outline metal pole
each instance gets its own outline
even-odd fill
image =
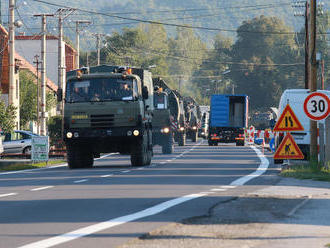
[[[308,1],[306,1],[305,16],[305,89],[309,89],[310,81],[309,74],[310,76],[310,72],[309,55],[309,19],[310,9]]]
[[[39,55],[35,55],[35,60],[36,61],[32,62],[36,64],[37,80],[37,134],[40,134],[40,98],[39,94],[40,96],[39,81],[39,63],[40,65],[41,61],[39,61]]]
[[[101,44],[100,44],[101,42],[100,38],[100,34],[96,34],[97,42],[97,64],[99,67],[100,63],[100,48]]]
[[[79,29],[79,21],[76,21],[76,50],[77,48],[76,55],[76,68],[80,68],[80,64],[79,60],[80,56],[80,44]]]
[[[324,59],[322,59],[321,64],[321,80],[322,90],[326,89],[325,88],[324,81],[325,74],[324,76],[325,73],[324,60]]]
[[[76,56],[76,62],[77,68],[80,68],[80,60],[79,62],[80,56],[80,34],[79,25],[82,24],[91,24],[91,22],[86,20],[79,20],[77,21],[76,22],[76,47],[77,51]]]
[[[43,18],[42,19],[41,28],[42,32],[41,41],[41,55],[42,61],[40,70],[41,72],[41,83],[40,87],[41,95],[41,101],[40,108],[41,112],[40,117],[40,135],[46,136],[46,18],[49,16],[55,16],[51,14],[36,14],[38,15],[34,15],[34,16]]]
[[[42,15],[42,30],[41,49],[41,55],[43,63],[42,62],[41,69],[41,120],[40,131],[40,135],[45,136],[46,134],[46,15]]]
[[[316,0],[310,0],[311,13],[310,24],[311,30],[310,41],[310,58],[311,72],[310,79],[311,77],[310,90],[311,92],[315,92],[317,89],[317,72],[316,51],[316,12],[317,10],[316,5]],[[310,145],[310,160],[316,163],[318,163],[318,152],[317,131],[317,121],[310,120],[310,125],[311,138]]]
[[[62,50],[63,36],[63,20],[61,14],[59,14],[58,25],[59,34],[58,37],[58,85],[59,89],[64,89],[63,74],[62,68],[63,66],[63,54]],[[59,108],[62,115],[63,112],[63,105],[61,102]]]
[[[9,86],[8,99],[8,103],[13,105],[16,109],[15,114],[15,128],[19,130],[20,124],[19,101],[19,83],[18,78],[16,81],[15,74],[15,18],[14,14],[15,4],[15,0],[9,0]]]

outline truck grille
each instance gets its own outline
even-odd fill
[[[91,127],[98,128],[108,128],[113,126],[114,122],[114,115],[112,114],[108,115],[92,115],[90,116],[91,120]]]

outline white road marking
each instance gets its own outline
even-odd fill
[[[129,170],[120,171],[123,173],[127,173],[131,171]]]
[[[113,176],[113,174],[110,174],[106,175],[101,175],[100,177],[104,178]]]
[[[173,160],[166,160],[167,162],[171,162]]]
[[[32,191],[38,191],[47,189],[55,187],[53,186],[46,186],[44,187],[36,188],[29,190]]]
[[[145,168],[143,167],[139,167],[141,168],[137,168],[137,170],[141,170]]]
[[[74,231],[57,236],[22,246],[19,248],[36,248],[34,247],[42,248],[46,248],[61,244],[70,241],[98,232],[102,231],[106,229],[139,219],[157,214],[179,204],[198,198],[205,196],[207,194],[192,194],[170,200],[138,212],[124,216],[116,218],[103,222],[85,227]]]
[[[88,181],[88,179],[81,179],[83,180],[77,180],[73,182],[75,183],[80,183]]]
[[[227,189],[222,189],[214,188],[216,189],[211,189],[211,191],[227,191]]]
[[[222,187],[220,188],[231,189],[235,188],[238,186],[230,185],[224,185],[219,187]]]
[[[267,171],[269,165],[269,161],[268,160],[260,150],[253,146],[250,147],[256,152],[258,156],[261,161],[261,163],[255,172],[252,173],[246,176],[240,178],[232,182],[230,185],[240,186],[245,184],[247,182],[263,174]]]
[[[160,164],[166,164],[166,162],[160,162]]]
[[[289,217],[294,215],[298,209],[299,209],[303,206],[310,200],[311,200],[312,196],[307,196],[309,197],[305,199],[293,208],[288,214]]]
[[[17,193],[8,193],[6,194],[2,194],[1,193],[0,198],[4,197],[17,195]]]
[[[188,201],[202,197],[209,194],[192,194],[176,198],[159,204],[141,211],[128,215],[116,218],[103,222],[85,227],[74,231],[50,238],[39,241],[32,243],[19,247],[20,248],[46,248],[54,246],[77,239],[95,233],[102,231],[109,228],[137,220],[143,218],[157,214],[177,205],[181,204]],[[255,172],[234,181],[229,185],[243,185],[248,181],[261,175],[268,169],[269,162],[261,152],[256,148],[252,147],[260,158],[261,162],[260,166]]]
[[[32,169],[22,170],[16,171],[4,172],[0,173],[0,177],[2,175],[6,175],[22,173],[38,171],[52,169],[57,168],[64,167],[68,165],[67,163],[65,163],[61,164],[47,167]],[[109,153],[111,154],[104,155],[99,158],[93,160],[97,160],[102,159],[106,157],[108,157],[112,155],[119,154],[117,153]]]

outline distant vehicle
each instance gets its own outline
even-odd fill
[[[3,144],[3,153],[6,154],[22,154],[29,155],[31,154],[31,150],[32,136],[39,136],[29,131],[17,130],[13,131],[15,132],[9,133],[1,133],[4,137]]]
[[[286,105],[289,104],[299,121],[302,125],[305,131],[297,131],[291,132],[292,136],[293,136],[295,141],[300,149],[304,155],[305,159],[309,159],[310,145],[310,120],[304,112],[303,105],[306,98],[311,92],[307,89],[286,89],[283,93],[280,99],[278,111],[278,118],[280,117]],[[276,150],[284,137],[284,133],[276,133],[275,140],[275,148]],[[330,91],[324,90],[319,90],[317,91],[325,94],[330,98]],[[274,163],[283,163],[283,160],[274,160]],[[325,119],[317,122],[319,123],[325,123]]]
[[[201,113],[200,108],[196,101],[191,97],[184,97],[185,116],[186,124],[186,135],[187,139],[191,139],[192,142],[197,142],[198,136],[198,130],[201,126]]]
[[[204,112],[202,115],[201,124],[201,128],[199,130],[199,136],[205,139],[207,139],[209,131],[209,112]]]
[[[210,118],[209,129],[208,144],[211,146],[216,145],[219,143],[236,143],[236,146],[244,146],[244,128],[247,128],[248,124],[248,96],[244,95],[212,95],[211,99]]]

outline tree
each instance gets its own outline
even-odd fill
[[[230,75],[234,83],[237,87],[237,93],[249,95],[252,109],[268,110],[272,106],[277,106],[283,90],[287,88],[299,88],[303,86],[303,82],[299,76],[297,68],[304,68],[303,61],[298,54],[298,48],[295,42],[292,30],[279,19],[275,17],[269,17],[261,16],[244,22],[237,30],[237,34],[238,38],[233,47],[232,55],[233,61],[231,68],[232,73]],[[292,66],[280,64],[295,64]]]
[[[20,71],[20,122],[22,128],[28,128],[29,122],[33,121],[37,121],[37,89],[36,80],[35,76],[31,73],[27,71]],[[56,106],[56,98],[52,92],[46,92],[46,111],[49,111]]]
[[[5,102],[2,99],[2,94],[0,91],[0,128],[3,132],[8,133],[13,131],[15,127],[15,115],[16,109],[13,105],[9,105],[7,106]]]

